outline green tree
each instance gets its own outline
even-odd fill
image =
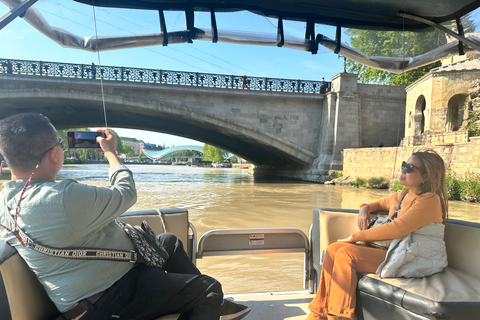
[[[174,155],[178,157],[188,157],[199,156],[200,152],[193,150],[181,150],[174,153]]]
[[[390,31],[378,31],[351,29],[347,29],[346,32],[349,36],[352,47],[364,53],[369,56],[411,57],[428,51],[438,46],[446,43],[446,38],[444,34],[438,31],[421,33]],[[362,65],[351,60],[347,60],[346,65],[347,72],[357,73],[359,81],[365,83],[373,83],[397,85],[402,85],[406,86],[412,83],[427,73],[431,69],[440,66],[440,62],[433,63],[417,69],[400,74],[391,73],[379,70]]]
[[[120,144],[122,145],[122,151],[124,152],[121,152],[125,154],[130,157],[131,157],[135,156],[135,152],[128,144],[124,143]]]
[[[120,137],[114,130],[109,128],[109,132],[113,134],[115,136],[117,144],[117,154],[126,153],[124,149],[124,145],[121,141]]]
[[[207,161],[219,162],[223,161],[228,154],[228,151],[206,144],[203,146],[204,160]]]
[[[401,57],[413,57],[422,54],[447,43],[446,34],[438,30],[431,32],[410,32],[388,31],[378,31],[351,29],[348,29],[344,32],[351,38],[349,40],[352,47],[364,53],[369,56]],[[357,73],[359,81],[365,83],[373,83],[408,86],[427,73],[433,68],[440,66],[441,62],[437,62],[400,74],[396,74],[378,70],[362,65],[349,59],[346,64],[347,71],[353,73]],[[472,19],[466,19],[463,22],[465,32],[475,31],[475,26]],[[453,25],[446,25],[446,27],[453,28]]]

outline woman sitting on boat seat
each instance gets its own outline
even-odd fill
[[[355,310],[356,298],[357,272],[364,273],[375,273],[381,264],[384,265],[388,250],[357,243],[364,242],[402,238],[423,227],[441,226],[439,253],[442,252],[442,262],[433,273],[441,271],[447,265],[445,246],[443,239],[444,224],[447,217],[448,205],[445,180],[445,165],[443,160],[435,151],[428,150],[413,153],[406,162],[402,162],[401,173],[399,182],[407,188],[388,197],[369,203],[361,205],[357,221],[359,230],[347,238],[338,240],[327,248],[322,268],[318,292],[309,306],[311,313],[306,320],[323,319],[352,319]],[[388,223],[368,229],[371,218],[370,213],[379,210],[388,210],[390,219],[398,209],[397,218]],[[388,256],[390,256],[390,251],[394,246],[389,247]],[[414,277],[418,275],[409,275]]]
[[[3,204],[0,208],[0,233],[9,244],[15,248],[33,271],[64,319],[153,319],[173,313],[182,313],[181,319],[218,320],[221,315],[226,315],[225,319],[241,319],[251,309],[224,300],[220,283],[209,276],[202,275],[187,256],[179,239],[172,234],[164,233],[157,237],[169,255],[162,269],[127,261],[118,261],[70,259],[60,255],[48,255],[25,246],[18,230],[23,230],[35,243],[52,248],[92,248],[116,250],[134,250],[132,241],[114,220],[136,203],[137,195],[132,172],[120,162],[116,154],[116,139],[107,129],[99,129],[107,135],[96,139],[110,165],[109,176],[111,185],[107,188],[85,185],[69,179],[56,182],[56,176],[64,162],[63,142],[48,119],[40,114],[28,113],[16,115],[0,120],[0,150],[11,170],[11,181],[6,182],[0,194]],[[63,252],[55,249],[50,252]]]

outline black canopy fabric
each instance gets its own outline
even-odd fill
[[[98,6],[139,9],[159,10],[200,11],[228,12],[242,10],[246,10],[269,17],[280,18],[287,20],[304,21],[349,28],[387,30],[401,30],[414,31],[431,30],[430,26],[420,22],[402,18],[398,13],[405,13],[425,18],[436,23],[440,23],[458,18],[480,6],[480,0],[326,0],[227,0],[223,1],[213,0],[196,1],[182,0],[74,0],[81,3]]]
[[[460,18],[480,7],[480,0],[293,0],[205,0],[201,2],[194,0],[76,0],[66,2],[114,8],[153,10],[157,16],[160,26],[152,33],[127,35],[81,36],[73,33],[59,26],[51,25],[34,5],[27,10],[23,18],[43,34],[62,46],[95,52],[101,51],[192,42],[198,40],[255,45],[284,47],[316,53],[320,45],[347,58],[370,67],[390,72],[401,73],[456,55],[460,52],[480,51],[480,39],[477,33],[463,34],[463,27]],[[457,39],[427,52],[422,52],[415,56],[404,56],[380,57],[367,55],[352,48],[341,39],[341,28],[367,29],[387,31],[430,31],[434,28],[444,32]],[[253,14],[277,19],[277,34],[264,33],[259,25],[250,25]],[[231,12],[232,19],[245,24],[250,28],[243,30],[226,30],[225,24],[217,25],[215,13]],[[283,28],[283,20],[301,21],[305,23],[305,37],[285,35]],[[165,11],[176,11],[185,12],[185,24],[179,29],[170,29],[165,18]],[[195,22],[195,11],[210,12],[211,27],[198,27]],[[335,39],[316,32],[314,27],[319,24],[336,26]],[[24,0],[0,0],[11,8],[23,5]],[[449,21],[448,29],[439,23]],[[243,15],[244,11],[251,11],[251,15]],[[39,1],[39,6],[49,1]],[[450,29],[456,25],[456,30]],[[458,43],[462,40],[463,46]],[[469,16],[475,16],[475,12]]]

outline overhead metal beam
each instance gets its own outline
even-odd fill
[[[1,19],[0,17],[0,30],[2,29],[17,17],[21,17],[25,14],[27,9],[29,8],[39,0],[28,0],[24,2],[23,2],[16,7],[12,9],[9,13],[5,14]]]
[[[435,28],[444,32],[448,34],[467,45],[474,49],[478,51],[480,51],[480,45],[468,39],[464,36],[457,33],[437,23],[421,17],[401,12],[399,12],[398,15],[405,18],[421,22],[428,25],[435,27]]]

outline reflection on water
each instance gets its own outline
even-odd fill
[[[312,213],[314,207],[335,208],[358,208],[361,203],[389,195],[390,191],[336,186],[276,180],[272,181],[255,180],[246,170],[234,169],[199,168],[180,166],[131,165],[138,191],[138,202],[130,210],[141,210],[157,208],[187,208],[199,237],[210,229],[235,228],[291,227],[298,228],[307,234],[312,220]],[[220,280],[226,293],[297,290],[302,289],[303,263],[303,254],[278,254],[247,256],[206,257],[198,261],[199,268],[204,272]],[[58,175],[58,179],[72,178],[82,182],[100,186],[108,186],[108,165],[73,165],[64,167]],[[480,204],[461,202],[450,202],[450,218],[480,222]]]

